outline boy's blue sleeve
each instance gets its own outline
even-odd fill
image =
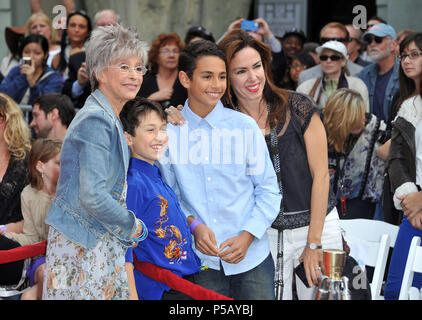
[[[130,246],[127,250],[125,257],[125,262],[129,263],[133,263],[133,248],[131,247]]]

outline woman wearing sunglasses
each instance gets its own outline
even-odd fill
[[[324,108],[328,99],[337,89],[344,88],[352,89],[360,93],[365,103],[367,113],[369,110],[369,98],[367,88],[363,81],[358,78],[349,76],[349,72],[346,65],[348,57],[346,46],[342,43],[338,41],[328,41],[316,49],[318,55],[320,59],[323,73],[323,77],[316,78],[305,81],[295,91],[309,95],[315,102],[320,109]]]

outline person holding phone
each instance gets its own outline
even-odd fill
[[[62,88],[61,78],[58,72],[47,66],[47,61],[49,54],[49,48],[48,41],[44,36],[37,34],[32,34],[23,39],[19,52],[22,57],[21,64],[13,68],[2,82],[0,86],[0,92],[7,94],[19,104],[27,104],[31,105],[36,98],[48,93],[60,93]]]

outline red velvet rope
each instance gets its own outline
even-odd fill
[[[146,262],[139,262],[134,254],[134,264],[135,268],[146,276],[156,281],[164,283],[171,288],[175,290],[183,293],[192,298],[196,300],[234,300],[211,290],[202,287],[180,277],[168,270],[159,267],[153,264]]]
[[[47,241],[46,241],[32,245],[23,246],[16,248],[8,250],[4,250],[0,251],[0,264],[4,264],[17,261],[24,260],[28,258],[34,257],[45,254],[46,250]]]
[[[168,270],[159,267],[150,263],[144,262],[139,262],[134,254],[134,265],[136,269],[151,279],[162,282],[174,290],[181,292],[196,300],[234,300],[210,290],[202,287],[180,277]],[[45,254],[46,250],[47,241],[45,241],[40,243],[32,245],[23,246],[9,250],[4,250],[0,251],[0,264],[10,263]]]

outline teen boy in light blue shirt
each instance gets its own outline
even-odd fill
[[[195,275],[194,279],[196,283],[224,295],[239,299],[274,299],[274,265],[269,248],[269,243],[266,232],[279,213],[281,198],[276,177],[262,133],[256,123],[251,117],[224,107],[220,101],[226,89],[226,61],[224,53],[214,43],[207,41],[198,41],[190,44],[184,49],[179,58],[179,79],[188,92],[188,99],[181,114],[186,120],[186,124],[180,127],[168,125],[169,145],[167,153],[158,164],[163,177],[177,194],[183,210],[187,216],[190,227],[195,239],[195,245],[205,271]]]

